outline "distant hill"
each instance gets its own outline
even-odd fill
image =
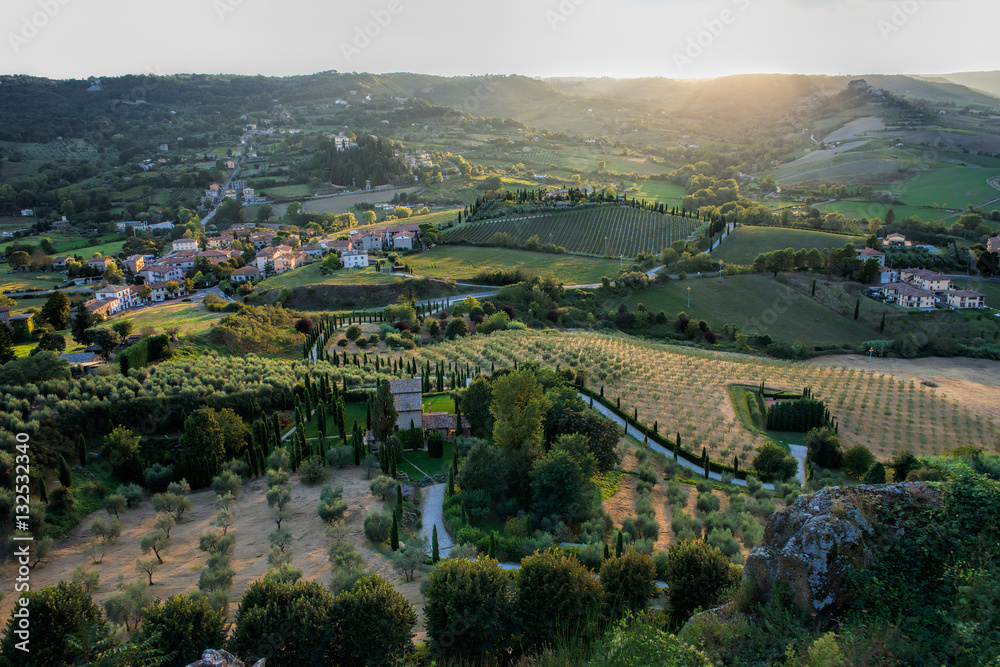
[[[1000,71],[986,71],[984,72],[970,72],[947,74],[936,77],[917,77],[929,80],[944,80],[967,87],[975,91],[979,91],[1000,99]]]

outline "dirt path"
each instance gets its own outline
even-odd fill
[[[1000,426],[1000,362],[982,359],[929,357],[920,359],[871,358],[871,372],[893,376],[899,380],[916,382],[931,381],[937,384],[942,395],[957,401],[992,420],[996,425]],[[869,361],[866,355],[831,355],[818,357],[803,363],[839,368],[845,366],[852,369],[867,370]]]

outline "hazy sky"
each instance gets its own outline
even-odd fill
[[[350,1],[282,0],[1,0],[0,13],[5,44],[0,45],[0,72],[64,78],[131,73],[175,73],[182,72],[287,75],[329,70],[381,72],[407,71],[446,75],[479,74],[705,77],[754,72],[853,74],[884,73],[935,73],[1000,69],[994,34],[1000,18],[998,0],[505,0],[354,0]]]

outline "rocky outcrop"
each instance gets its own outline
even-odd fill
[[[883,485],[865,485],[853,487],[830,487],[813,494],[800,496],[793,505],[778,511],[770,518],[762,543],[751,552],[744,567],[743,576],[752,579],[757,589],[766,599],[770,599],[777,584],[782,582],[790,588],[793,603],[813,615],[836,615],[850,604],[852,598],[846,578],[852,570],[871,566],[900,540],[905,538],[907,521],[916,518],[922,508],[941,504],[939,493],[933,488],[919,482]]]
[[[200,660],[190,664],[186,667],[245,667],[244,662],[224,650],[206,649],[203,653]],[[252,665],[252,667],[265,667],[265,659],[262,658]]]

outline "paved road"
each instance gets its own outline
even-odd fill
[[[445,488],[446,484],[436,484],[422,488],[423,497],[422,520],[421,534],[427,539],[428,549],[431,549],[433,527],[437,526],[439,553],[442,557],[452,548],[453,542],[445,527],[443,519],[443,505]]]
[[[801,483],[805,482],[804,468],[806,448],[802,446],[791,446],[793,455],[799,462],[799,468],[796,477]],[[625,420],[597,401],[594,401],[592,408],[621,425],[626,425]],[[698,476],[703,476],[704,470],[682,459],[678,459],[677,464],[690,470]],[[646,437],[633,426],[627,425],[627,433],[641,442]],[[672,458],[673,453],[660,445],[649,441],[649,447]],[[710,471],[709,478],[721,481],[721,474]],[[732,483],[741,486],[746,486],[745,480],[733,479]],[[589,403],[589,397],[581,393],[580,398]]]

